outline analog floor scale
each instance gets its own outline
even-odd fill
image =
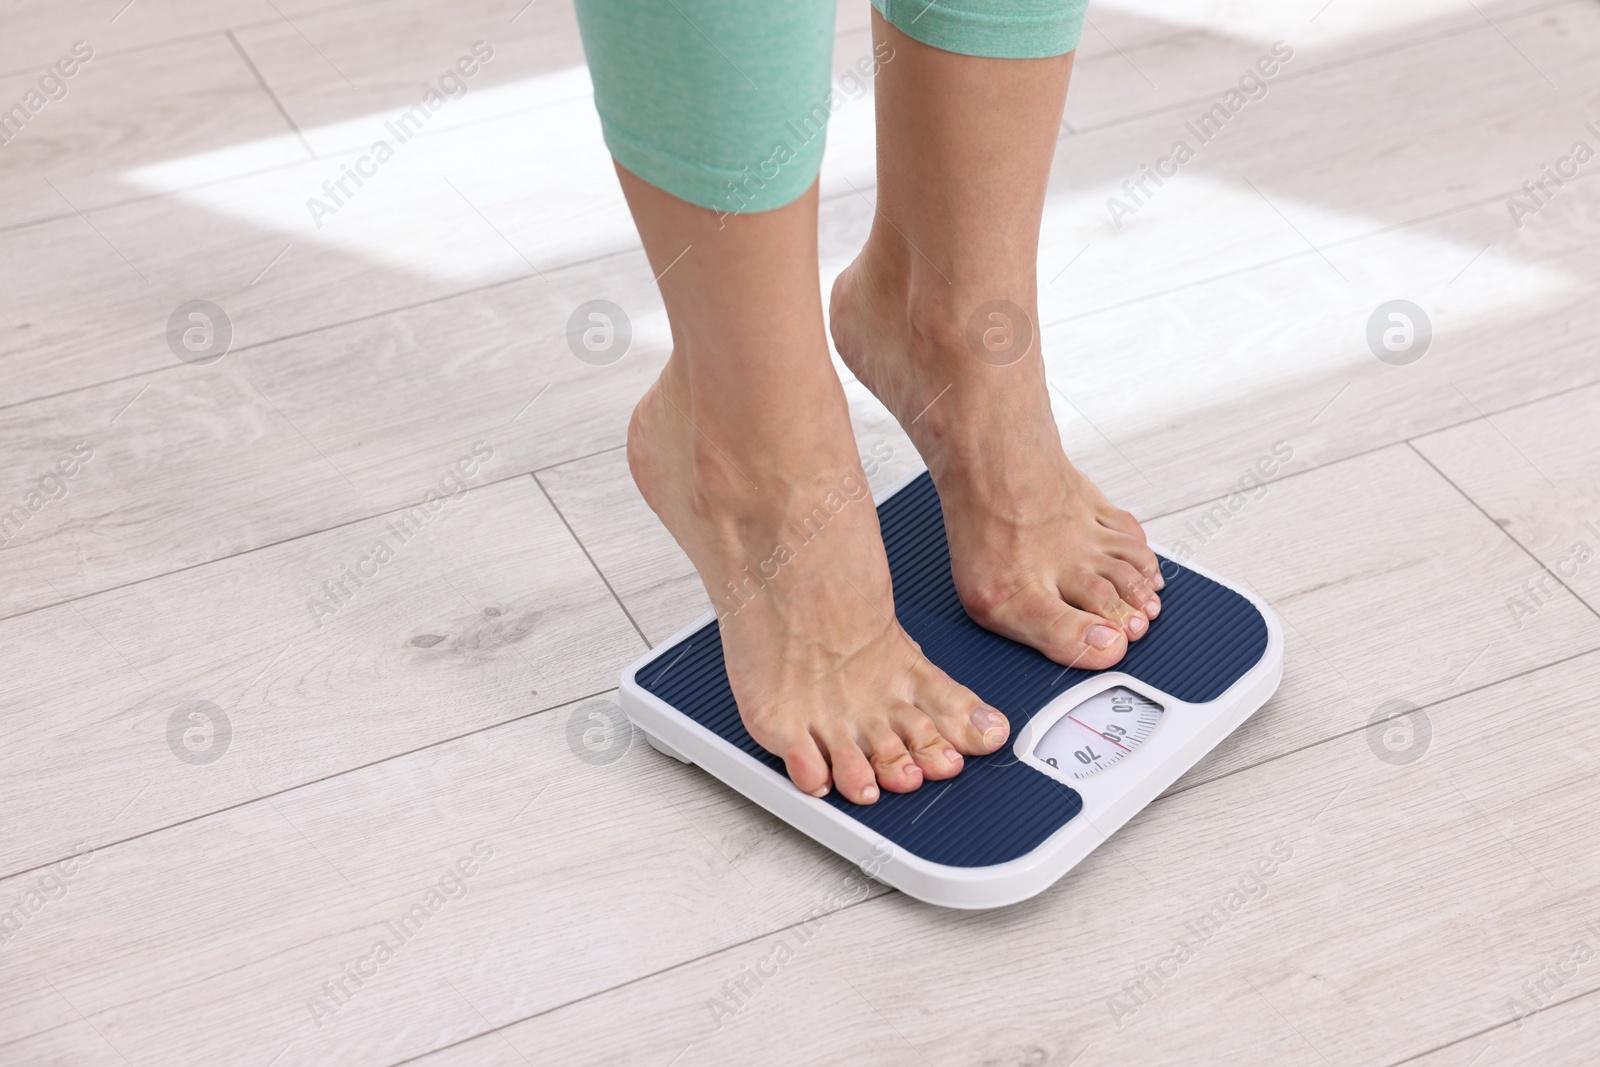
[[[1101,671],[1065,668],[1032,649],[985,630],[967,617],[954,587],[939,500],[929,475],[922,471],[878,495],[878,508],[900,622],[934,663],[1011,719],[1011,741],[992,755],[968,757],[960,775],[904,794],[884,792],[873,806],[854,805],[834,791],[819,800],[791,784],[780,760],[761,749],[745,732],[727,681],[717,623],[710,612],[632,665],[621,677],[621,707],[655,748],[686,763],[691,762],[885,883],[930,904],[965,909],[993,908],[1021,901],[1045,890],[1142,809],[1269,699],[1282,677],[1283,636],[1276,615],[1259,598],[1192,564],[1179,564],[1154,545],[1165,575],[1161,613],[1118,665]]]

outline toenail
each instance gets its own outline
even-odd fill
[[[922,772],[920,767],[913,763],[908,765],[904,773],[909,776],[920,776]]]
[[[986,746],[990,748],[996,748],[1003,744],[1007,735],[1006,729],[1002,727],[994,727],[984,733],[983,740]]]
[[[1158,569],[1153,582],[1154,589],[1159,590],[1165,587],[1165,579],[1159,568]]]
[[[1118,637],[1118,631],[1108,625],[1098,624],[1089,628],[1085,636],[1086,642],[1093,647],[1100,649],[1108,648],[1115,643]]]
[[[1152,619],[1158,615],[1160,611],[1160,603],[1158,598],[1153,597],[1144,604],[1142,609],[1147,616]]]
[[[812,793],[812,795],[818,798],[826,797],[830,791],[830,787],[828,785],[824,785],[819,789]]]
[[[1005,717],[999,711],[981,706],[972,711],[970,719],[974,726],[981,732],[985,733],[994,728],[1004,726],[1006,722]]]
[[[944,750],[944,758],[952,762],[958,762],[961,758],[960,754],[952,748],[948,748]]]
[[[1128,630],[1132,636],[1137,637],[1143,634],[1147,628],[1147,622],[1141,615],[1133,615],[1128,622]]]
[[[864,789],[862,794],[863,800],[869,802],[877,798],[879,792],[876,786],[870,785]]]

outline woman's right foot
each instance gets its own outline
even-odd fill
[[[1113,667],[1146,632],[1160,610],[1159,590],[1164,582],[1157,559],[1135,517],[1111,504],[1095,485],[1067,460],[1053,416],[1036,332],[1037,310],[1027,278],[989,290],[1018,295],[1008,315],[1021,314],[1030,343],[1026,351],[992,362],[974,348],[961,320],[977,302],[960,283],[912,285],[910,251],[899,257],[882,253],[887,240],[877,230],[859,258],[838,277],[831,296],[830,324],[841,359],[898,419],[926,462],[939,493],[957,592],[971,617],[986,628],[1036,649],[1059,664],[1093,670]],[[911,292],[930,294],[919,307]]]
[[[872,498],[854,450],[843,392],[833,383],[834,400],[801,440],[760,442],[713,440],[690,420],[689,389],[676,354],[634,412],[628,435],[629,466],[644,498],[692,560],[716,608],[730,684],[748,733],[765,749],[783,759],[793,782],[810,795],[823,796],[833,787],[854,803],[871,804],[883,791],[904,792],[960,772],[964,756],[990,753],[1005,743],[1010,728],[1006,718],[927,660],[895,618],[889,570]]]

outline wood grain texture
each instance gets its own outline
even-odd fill
[[[1289,45],[1296,55],[1276,77],[1297,78],[1333,67],[1410,49],[1423,42],[1464,35],[1494,36],[1493,26],[1527,26],[1523,19],[1577,6],[1566,0],[1524,0],[1476,5],[1481,14],[1448,0],[1424,0],[1400,6],[1380,0],[1360,0],[1335,7],[1315,4],[1277,4],[1181,3],[1168,0],[1134,0],[1097,5],[1091,9],[1077,56],[1073,89],[1067,103],[1066,124],[1074,133],[1195,102],[1206,108],[1222,96],[1277,41]],[[1506,47],[1505,59],[1516,55]]]
[[[1286,659],[1295,662],[1272,701],[1177,784],[1177,788],[1333,734],[1358,729],[1388,700],[1425,705],[1600,646],[1600,617],[1568,593],[1549,602],[1545,617],[1516,628],[1504,602],[1542,569],[1406,446],[1399,445],[1289,478],[1213,505],[1164,517],[1149,524],[1150,537],[1257,591],[1274,607],[1285,624]]]
[[[280,20],[251,27],[238,36],[287,111],[322,157],[369,146],[373,136],[362,129],[364,119],[409,107],[479,41],[489,60],[467,65],[474,73],[463,80],[467,91],[427,120],[429,132],[524,109],[541,101],[536,82],[562,89],[543,97],[546,101],[566,95],[587,101],[590,91],[572,5],[536,3],[519,13],[519,7],[473,0],[445,6],[414,2],[385,4],[379,9],[334,6],[296,18],[292,27]],[[525,117],[533,128],[555,130],[556,125],[535,110]],[[311,49],[301,33],[320,44]],[[504,89],[523,82],[522,91]]]
[[[313,220],[305,203],[356,157],[314,161],[203,187],[199,205],[172,195],[73,217],[0,234],[4,257],[0,278],[19,296],[0,341],[0,363],[11,377],[4,398],[10,404],[147,372],[182,373],[185,369],[165,338],[170,315],[186,300],[205,299],[220,305],[232,324],[235,351],[518,280],[540,281],[548,295],[572,287],[578,295],[560,313],[541,317],[537,335],[560,334],[572,306],[605,292],[643,318],[649,302],[614,291],[613,279],[651,278],[641,253],[600,268],[590,263],[563,277],[539,250],[548,246],[561,263],[583,258],[572,253],[572,224],[520,234],[499,208],[515,166],[483,171],[488,162],[451,154],[448,134],[417,139],[334,217]],[[601,193],[575,193],[572,199],[621,206],[615,179],[603,159],[590,168],[608,183]],[[187,183],[214,165],[203,158],[153,182]],[[475,182],[462,176],[475,170],[497,176]],[[492,140],[479,155],[502,156]]]
[[[1600,1012],[1596,1012],[1593,992],[1577,994],[1511,1023],[1507,1023],[1408,1062],[1408,1067],[1472,1067],[1474,1062],[1504,1064],[1508,1067],[1533,1067],[1547,1064],[1553,1067],[1581,1067],[1593,1060],[1593,1050],[1600,1041]],[[1527,979],[1531,982],[1542,980],[1549,989],[1565,983],[1558,976],[1571,970],[1573,962],[1562,962],[1559,952]],[[1585,932],[1566,951],[1576,956],[1576,943],[1581,940],[1592,952],[1597,938]]]
[[[0,704],[7,744],[0,748],[0,807],[7,828],[3,870],[14,872],[166,826],[610,688],[620,668],[644,647],[539,489],[526,476],[483,486],[423,503],[431,487],[419,487],[414,503],[423,510],[384,515],[7,620],[0,627],[10,664]],[[208,701],[231,723],[231,740],[215,739],[222,755],[208,763],[181,757],[170,726],[190,701]]]
[[[251,147],[226,153],[225,164],[211,169],[211,180],[306,160],[309,154],[296,140],[271,99],[227,36],[220,34],[117,54],[96,53],[69,78],[58,78],[60,99],[51,99],[0,147],[6,163],[0,174],[0,229],[47,218],[61,218],[147,193],[122,181],[123,172],[176,156],[200,154],[244,143]],[[40,84],[38,71],[0,78],[0,99],[7,107]],[[74,42],[63,39],[59,53],[67,56]]]
[[[1600,408],[1600,387],[1589,387],[1521,406],[1418,439],[1416,449],[1544,565],[1546,573],[1505,598],[1505,611],[1512,626],[1525,627],[1548,604],[1552,593],[1562,587],[1600,610],[1600,441],[1595,440],[1594,423]]]
[[[275,21],[331,6],[374,7],[377,0],[234,0],[143,0],[131,5],[124,0],[111,4],[90,0],[16,0],[7,7],[7,35],[0,42],[0,74],[24,73],[54,61],[61,44],[77,39],[90,39],[98,49],[119,53],[205,36],[258,22]]]
[[[704,609],[698,579],[632,487],[622,449],[627,417],[671,347],[659,300],[599,138],[570,4],[142,0],[126,10],[28,0],[0,34],[0,91],[80,37],[94,40],[105,83],[51,105],[9,150],[0,231],[0,581],[0,1063],[319,1063],[1346,1064],[1586,1063],[1599,968],[1562,962],[1581,938],[1600,950],[1595,794],[1600,563],[1551,579],[1600,507],[1594,436],[1600,187],[1586,170],[1516,226],[1504,197],[1566,151],[1600,110],[1599,11],[1579,2],[1108,0],[1091,10],[1050,188],[1040,252],[1041,332],[1062,435],[1073,458],[1163,542],[1260,591],[1286,620],[1289,668],[1277,697],[1111,842],[1038,899],[991,915],[938,912],[885,890],[699,771],[660,756],[614,718],[617,672]],[[366,152],[375,131],[478,36],[497,48],[480,80],[320,226],[306,203]],[[874,197],[870,94],[835,115],[822,180],[821,275],[829,283],[866,237]],[[1279,37],[1297,50],[1281,77],[1118,229],[1105,204]],[[179,362],[163,335],[174,308],[197,297],[222,304],[236,332],[230,354],[206,367]],[[859,450],[879,488],[917,463],[894,419],[845,374]],[[596,297],[621,306],[634,333],[626,356],[604,367],[577,360],[564,335],[573,309]],[[1401,297],[1425,307],[1434,339],[1416,364],[1380,363],[1364,336],[1377,305]],[[479,443],[494,456],[404,545],[389,529]],[[867,48],[868,8],[840,3],[834,72]],[[220,760],[192,760],[206,743],[187,701],[211,701],[232,730]],[[327,589],[384,537],[394,556],[337,601]],[[1421,706],[1409,732],[1372,731],[1370,716],[1391,698]],[[86,206],[83,214],[41,206],[44,175]],[[1293,850],[1256,889],[1247,879],[1277,843]],[[396,946],[370,974],[376,941]]]
[[[1409,767],[1382,762],[1361,729],[1152,805],[1115,839],[1040,898],[1001,912],[954,915],[892,894],[842,912],[728,1016],[715,1008],[726,983],[773,953],[784,932],[485,1036],[436,1058],[440,1064],[517,1063],[507,1044],[528,1058],[573,1063],[666,1062],[688,1045],[681,1062],[844,1064],[1077,1063],[1093,1066],[1133,1063],[1263,1064],[1392,1063],[1512,1018],[1511,996],[1595,917],[1594,793],[1588,784],[1600,735],[1592,691],[1600,660],[1593,655],[1540,671],[1536,688],[1510,682],[1430,708],[1432,747]],[[1505,760],[1501,751],[1506,726],[1557,734],[1562,742],[1544,761]],[[1256,885],[1245,880],[1278,842],[1291,853]],[[1590,967],[1569,982],[1569,995],[1595,989],[1600,971]],[[1560,1046],[1529,1038],[1559,1061]]]
[[[1517,627],[1505,603],[1545,572],[1406,445],[1399,445],[1288,477],[1147,523],[1149,536],[1169,549],[1250,587],[1275,607],[1285,624],[1289,668],[1276,697],[1173,788],[1180,789],[1362,726],[1383,702],[1400,698],[1423,706],[1600,646],[1600,618],[1563,588],[1554,588],[1540,610]],[[553,498],[653,643],[692,621],[706,602],[691,566],[665,533],[640,536],[648,511],[627,481],[621,458],[611,453],[542,474]]]
[[[544,279],[533,279],[227,356],[212,365],[196,368],[167,357],[177,368],[10,409],[0,428],[14,471],[7,508],[80,441],[95,451],[63,499],[37,511],[0,554],[3,613],[8,614],[226,556],[415,503],[478,440],[495,449],[494,476],[501,478],[621,443],[628,408],[653,378],[665,353],[650,317],[638,316],[631,354],[608,367],[579,361],[566,344],[565,321],[577,301]],[[600,292],[632,307],[650,276],[598,275],[589,267],[557,281],[579,293]]]
[[[30,917],[7,945],[0,1053],[24,1063],[55,1044],[88,1061],[102,1054],[97,1029],[130,1060],[270,1057],[289,1047],[280,1063],[390,1062],[484,1030],[483,1018],[511,1019],[550,1009],[799,921],[843,891],[853,900],[881,891],[850,875],[850,867],[702,775],[635,741],[597,745],[598,763],[579,758],[572,717],[615,705],[610,695],[522,719],[93,852],[66,881],[67,892]],[[320,988],[389,933],[388,928],[479,843],[494,853],[433,909],[423,929],[347,998]],[[38,872],[0,882],[0,902],[27,890]]]

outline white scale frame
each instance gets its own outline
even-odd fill
[[[802,793],[789,779],[639,686],[637,674],[715,618],[710,611],[632,664],[622,675],[619,695],[622,708],[654,748],[685,763],[693,763],[882,882],[926,903],[960,909],[987,909],[1020,902],[1048,888],[1159,795],[1264,704],[1277,689],[1282,676],[1283,638],[1279,618],[1259,597],[1186,560],[1183,566],[1244,596],[1261,613],[1268,630],[1267,646],[1258,662],[1214,700],[1201,704],[1186,703],[1114,669],[1103,671],[1062,692],[1036,714],[1011,741],[1011,751],[1021,762],[1079,792],[1082,810],[1023,857],[986,867],[958,867],[934,863],[905,851],[825,801]],[[1073,778],[1068,768],[1057,769],[1031,755],[1035,742],[1065,715],[1094,694],[1121,685],[1160,704],[1163,713],[1150,736],[1116,763],[1086,778]],[[875,497],[879,504],[922,473],[919,469]],[[1173,558],[1153,542],[1150,548],[1168,558]],[[940,789],[940,783],[927,783],[921,791]]]

